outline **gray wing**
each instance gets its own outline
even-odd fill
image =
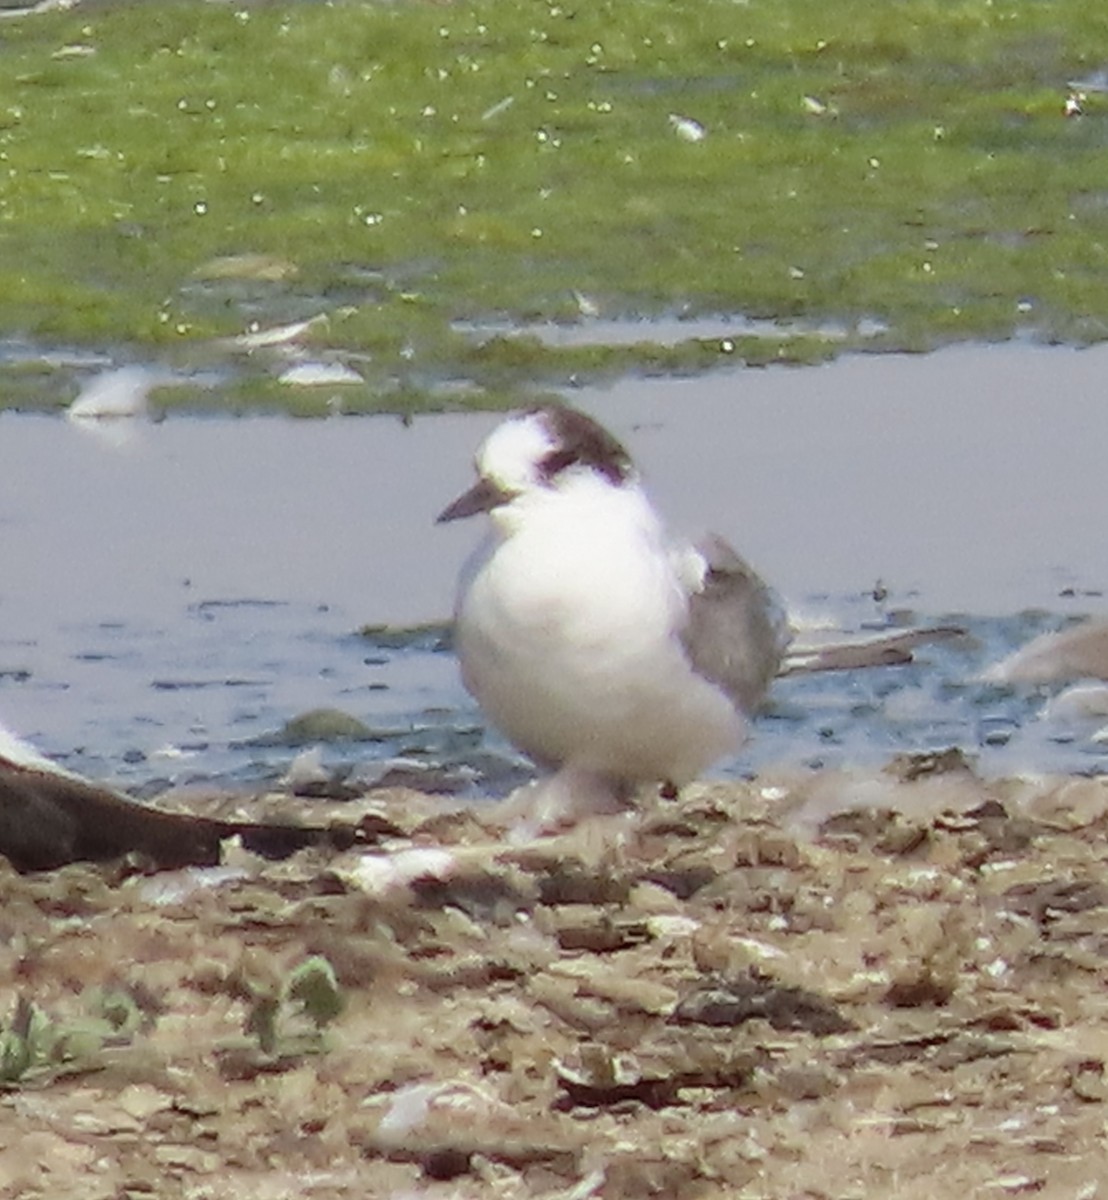
[[[695,671],[721,688],[740,709],[749,715],[759,707],[789,645],[791,634],[783,605],[777,595],[724,539],[712,534],[694,548],[705,564],[702,584],[690,592],[688,621],[680,636],[684,650]]]

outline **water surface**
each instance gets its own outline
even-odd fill
[[[381,740],[340,752],[359,765],[400,755],[481,765],[480,719],[435,639],[369,641],[355,634],[365,624],[415,625],[448,617],[457,568],[479,533],[473,522],[436,528],[433,517],[469,480],[472,451],[496,415],[337,418],[310,423],[271,417],[133,422],[130,437],[104,439],[59,418],[0,414],[0,716],[74,767],[135,786],[200,777],[252,777],[277,772],[293,752],[242,744],[312,707],[333,704],[378,730]],[[1041,700],[970,684],[980,667],[1038,631],[1107,607],[1108,541],[1099,535],[1108,415],[1102,394],[1108,351],[1007,346],[953,349],[929,356],[854,357],[816,368],[729,371],[691,380],[630,381],[567,396],[611,426],[639,459],[660,505],[688,533],[711,528],[731,539],[804,616],[855,629],[882,623],[897,608],[922,621],[957,615],[976,635],[960,644],[929,649],[915,668],[779,682],[775,703],[735,770],[770,762],[883,761],[894,750],[961,744],[991,769],[1100,769],[1100,749],[1083,735],[1062,741],[1032,720]],[[890,593],[882,606],[871,595],[878,579]]]

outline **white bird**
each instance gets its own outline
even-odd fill
[[[671,539],[642,487],[638,472],[623,445],[593,419],[568,407],[552,404],[513,416],[493,431],[476,455],[477,483],[442,512],[440,523],[484,512],[490,516],[489,535],[462,570],[456,608],[455,643],[465,684],[493,724],[534,761],[554,774],[538,792],[531,810],[545,826],[584,812],[618,808],[642,784],[660,783],[671,792],[738,748],[789,643],[788,623],[775,595],[725,541],[713,536],[697,547]]]

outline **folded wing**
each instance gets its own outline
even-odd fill
[[[688,621],[680,637],[690,663],[699,674],[717,685],[743,713],[751,714],[759,707],[773,678],[777,675],[792,636],[782,602],[746,561],[722,538],[711,534],[694,548],[704,565],[700,586],[690,591]]]

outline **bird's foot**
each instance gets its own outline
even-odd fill
[[[500,815],[512,826],[511,839],[520,841],[565,830],[590,817],[615,815],[627,811],[633,796],[633,789],[625,783],[594,771],[566,766],[547,778],[524,785],[509,796],[500,810]]]

